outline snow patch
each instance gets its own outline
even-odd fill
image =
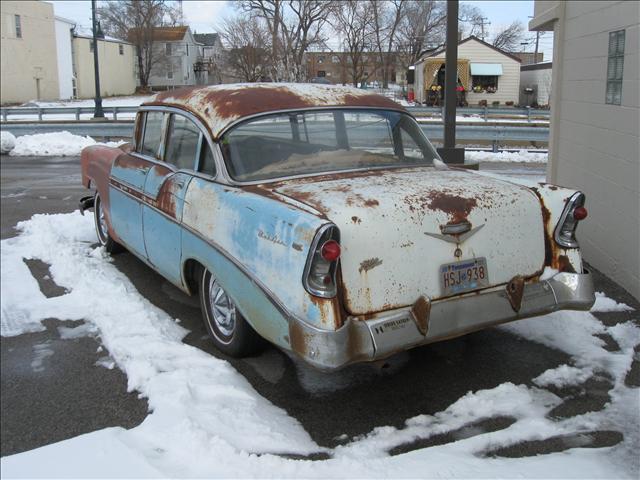
[[[607,297],[604,293],[600,292],[596,292],[596,299],[595,303],[591,309],[592,312],[604,312],[627,311],[633,311],[633,308],[623,303],[619,303],[612,299]]]
[[[467,151],[465,153],[465,160],[481,162],[507,162],[530,163],[547,163],[548,159],[548,153],[532,152],[525,150],[521,150],[517,152],[513,152],[505,151],[501,152],[481,151]]]
[[[78,214],[38,215],[18,225],[20,236],[2,241],[2,335],[34,330],[44,318],[83,319],[93,327],[107,351],[97,364],[110,369],[114,363],[127,374],[129,388],[147,397],[151,412],[141,425],[133,429],[110,428],[0,459],[3,477],[258,477],[303,478],[354,477],[362,478],[467,477],[547,478],[552,471],[569,478],[637,478],[638,464],[636,446],[640,438],[637,410],[638,390],[625,387],[624,378],[634,357],[634,347],[640,340],[640,330],[630,322],[607,328],[588,312],[560,312],[499,327],[520,336],[569,353],[573,366],[564,365],[547,371],[533,380],[535,386],[517,385],[507,382],[490,389],[467,393],[443,411],[407,419],[403,427],[380,426],[358,438],[339,437],[346,442],[330,451],[332,458],[323,461],[295,460],[274,454],[283,453],[302,455],[327,450],[317,446],[296,420],[263,398],[226,362],[181,342],[186,331],[176,321],[142,297],[127,278],[110,263],[102,250],[93,246],[96,240],[92,220]],[[539,386],[573,383],[589,372],[603,371],[612,379],[611,402],[602,410],[564,419],[552,419],[547,414],[564,400]],[[543,440],[556,435],[585,434],[598,429],[616,430],[624,434],[623,442],[611,448],[572,448],[563,452],[526,458],[485,457],[486,452],[530,440]],[[510,417],[515,422],[499,431],[478,431],[470,437],[400,455],[388,456],[391,449],[422,439],[452,432],[477,421],[498,417]],[[49,299],[43,297],[22,258],[37,258],[49,264],[52,279],[69,293]],[[597,334],[609,334],[620,347],[620,351],[609,352]],[[41,361],[46,361],[46,347],[39,349]]]
[[[15,146],[10,153],[11,156],[79,156],[82,150],[87,147],[98,144],[105,145],[112,147],[117,147],[125,143],[125,141],[100,143],[88,136],[80,136],[72,134],[67,131],[18,136],[15,140]]]
[[[16,137],[11,133],[7,131],[0,131],[0,153],[5,154],[10,152],[14,149],[16,141]]]

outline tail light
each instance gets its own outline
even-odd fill
[[[576,229],[579,221],[587,217],[587,211],[584,207],[585,199],[585,195],[580,192],[576,192],[567,202],[565,208],[556,227],[554,236],[556,242],[561,246],[568,248],[574,248],[578,247],[578,243],[575,234]]]
[[[341,252],[339,242],[339,231],[337,227],[331,223],[322,227],[317,233],[312,243],[303,276],[303,283],[306,290],[312,295],[325,298],[330,298],[335,296],[337,291],[336,282],[336,275],[339,258]]]

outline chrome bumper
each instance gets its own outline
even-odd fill
[[[545,314],[562,309],[589,310],[595,301],[595,296],[591,274],[587,272],[581,274],[559,273],[550,279],[525,285],[518,311],[512,305],[506,288],[494,289],[484,292],[467,294],[463,296],[427,303],[430,309],[409,307],[380,313],[369,318],[349,317],[340,329],[333,331],[322,330],[299,320],[291,320],[289,326],[292,350],[299,354],[309,363],[321,369],[336,369],[351,363],[384,359],[392,354],[418,346],[458,336],[491,326],[525,318]]]

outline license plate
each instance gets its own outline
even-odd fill
[[[449,296],[489,286],[489,282],[488,271],[485,258],[477,258],[451,263],[441,265],[439,270],[442,296]]]

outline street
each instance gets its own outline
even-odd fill
[[[433,415],[446,409],[468,392],[492,389],[506,383],[535,387],[533,380],[547,370],[573,363],[568,353],[526,339],[507,328],[495,328],[399,354],[382,363],[354,366],[332,373],[318,372],[269,345],[259,356],[239,360],[225,357],[212,348],[201,319],[198,299],[188,297],[127,252],[113,257],[114,266],[128,278],[143,297],[175,319],[190,332],[182,341],[230,363],[260,395],[298,421],[319,446],[332,449],[386,425],[402,430],[407,420],[420,415]],[[1,338],[1,456],[7,456],[111,426],[136,427],[147,417],[148,402],[135,391],[127,391],[127,376],[112,363],[96,332],[81,336],[64,334],[66,328],[80,326],[82,322],[53,317],[45,321],[46,331]],[[37,213],[62,213],[76,211],[78,198],[86,193],[80,184],[78,157],[20,158],[2,156],[2,239],[16,236],[15,224]],[[610,392],[614,387],[613,378],[597,373],[578,385],[546,388],[562,400],[546,416],[558,422],[589,412],[602,411],[611,400]],[[575,447],[608,447],[622,442],[624,435],[614,428],[558,436],[541,441],[525,441],[490,452],[490,456],[521,457],[562,451]],[[404,443],[388,452],[394,455],[509,428],[516,420],[506,415],[481,418],[453,431]],[[632,320],[638,325],[638,302],[610,280],[595,272],[596,290],[637,310],[593,313],[606,327]],[[48,265],[39,260],[24,260],[47,298],[64,295],[66,290],[52,281]],[[538,176],[544,175],[543,167],[506,165],[482,165],[481,170]],[[624,381],[627,386],[640,386],[639,346],[636,346],[636,358]],[[621,348],[612,336],[598,334],[609,353]],[[305,457],[319,460],[332,456],[324,451]]]

